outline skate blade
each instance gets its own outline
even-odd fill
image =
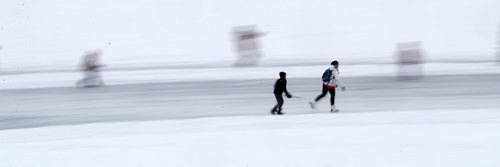
[[[309,104],[312,110],[316,110],[316,108],[315,104],[314,104],[311,102],[309,102]]]
[[[336,113],[340,111],[341,110],[335,109],[337,110],[332,110],[329,112]]]

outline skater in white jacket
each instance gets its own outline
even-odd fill
[[[315,109],[316,107],[317,102],[325,96],[326,96],[327,92],[329,92],[331,96],[330,100],[331,108],[331,112],[336,112],[340,111],[335,107],[335,96],[336,94],[335,89],[338,88],[345,92],[346,88],[339,78],[339,65],[338,61],[332,61],[330,67],[325,70],[322,77],[323,82],[322,86],[322,90],[321,94],[316,97],[313,101],[309,102],[311,106],[311,108]]]

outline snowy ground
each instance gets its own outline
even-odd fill
[[[83,166],[273,166],[382,166],[386,167],[411,166],[470,166],[493,167],[499,166],[500,162],[496,157],[500,152],[499,136],[500,124],[500,77],[498,66],[492,63],[428,64],[423,68],[427,75],[421,80],[399,81],[394,77],[395,67],[390,65],[343,65],[340,73],[349,90],[337,93],[337,105],[342,112],[334,114],[328,113],[328,103],[324,99],[319,105],[319,111],[311,111],[306,103],[320,92],[320,82],[317,75],[325,66],[235,68],[204,68],[127,71],[105,71],[104,76],[109,85],[101,88],[81,89],[73,87],[74,79],[78,79],[77,73],[43,73],[12,75],[2,75],[2,89],[0,93],[0,166]],[[302,98],[285,99],[285,116],[272,116],[267,113],[275,102],[272,93],[272,85],[276,78],[276,73],[283,70],[289,73],[289,90],[294,95]]]
[[[196,69],[127,71],[112,71],[103,73],[109,86],[100,88],[80,89],[74,87],[73,82],[67,74],[52,78],[47,76],[61,74],[39,74],[5,75],[6,81],[0,95],[1,115],[0,129],[52,126],[100,122],[140,121],[149,120],[178,119],[217,116],[246,115],[265,115],[275,102],[271,92],[278,71],[285,70],[289,76],[289,89],[292,94],[303,98],[286,99],[285,110],[288,114],[300,114],[309,113],[307,102],[317,96],[321,89],[318,73],[322,72],[325,67],[315,66],[304,67],[276,67]],[[398,82],[394,76],[394,67],[388,65],[342,66],[341,73],[348,88],[346,92],[337,92],[337,106],[347,112],[398,111],[411,110],[454,109],[499,109],[500,105],[499,67],[492,63],[475,64],[427,65],[424,70],[428,75],[421,80]],[[320,105],[322,111],[328,111],[328,100],[324,100]],[[40,87],[27,89],[23,86]]]
[[[416,167],[428,166],[479,167],[496,167],[500,165],[498,158],[500,147],[500,111],[496,109],[472,109],[470,110],[420,110],[396,112],[339,113],[335,114],[323,113],[300,115],[285,115],[281,116],[261,115],[203,118],[179,120],[112,123],[98,123],[94,124],[0,131],[0,158],[1,166],[43,166],[60,167],[115,166],[129,167],[144,166],[185,166],[216,167],[225,166],[258,167],[322,166],[327,167],[331,166]]]

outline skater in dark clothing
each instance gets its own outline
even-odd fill
[[[284,92],[287,98],[292,98],[292,95],[287,91],[287,87],[286,73],[284,72],[280,72],[279,75],[280,77],[276,82],[274,86],[274,92],[273,92],[277,101],[277,103],[271,110],[271,114],[276,114],[280,115],[285,114],[282,112],[282,108],[284,101],[282,95]]]
[[[101,73],[101,69],[104,65],[101,64],[99,60],[101,54],[101,50],[95,50],[91,51],[87,51],[83,57],[82,62],[80,65],[80,70],[83,72],[84,78],[76,82],[77,87],[93,87],[104,86],[104,82]]]
[[[326,96],[327,93],[329,92],[331,96],[330,99],[331,108],[331,112],[336,112],[340,111],[335,107],[335,96],[336,94],[335,89],[340,87],[342,91],[345,91],[346,87],[341,82],[339,77],[339,73],[338,69],[339,65],[338,61],[332,61],[330,67],[326,69],[323,75],[323,81],[322,90],[321,94],[316,97],[313,101],[312,101],[308,103],[312,106],[310,107],[314,109],[316,108],[316,103],[321,99]]]

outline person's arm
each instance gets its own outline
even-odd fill
[[[285,94],[287,98],[292,98],[292,95],[288,92],[287,87],[287,81],[285,80],[283,80],[283,89]]]
[[[338,71],[334,72],[331,73],[333,73],[333,77],[335,78],[333,78],[338,87],[340,87],[343,92],[346,88],[345,87],[345,86],[340,79],[338,73]]]

